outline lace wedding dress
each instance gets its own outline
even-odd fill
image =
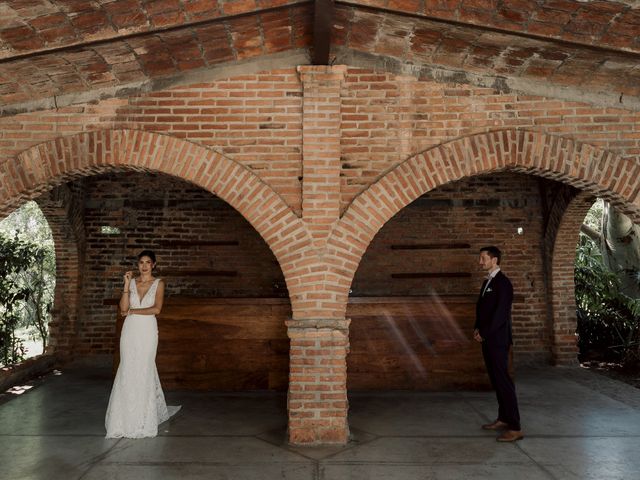
[[[167,420],[178,411],[180,407],[167,407],[155,364],[158,335],[156,315],[146,315],[130,314],[125,318],[120,339],[120,362],[111,393],[105,421],[108,438],[136,438],[153,437],[157,435],[158,425]],[[138,295],[135,279],[130,281],[130,308],[148,308],[154,305],[159,279],[155,280],[141,300]]]

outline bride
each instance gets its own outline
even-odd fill
[[[124,276],[124,286],[119,305],[121,313],[125,318],[120,339],[120,362],[111,393],[105,421],[107,438],[133,438],[156,437],[158,425],[168,420],[180,407],[167,407],[155,364],[158,335],[156,315],[161,312],[164,298],[164,281],[151,275],[156,263],[155,253],[149,250],[143,250],[138,256],[139,277],[134,280],[132,271],[127,271]]]

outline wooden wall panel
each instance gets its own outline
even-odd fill
[[[487,381],[479,346],[471,337],[475,312],[475,296],[415,297],[369,297],[351,298],[347,313],[352,322],[350,328],[350,352],[348,356],[348,388],[352,390],[441,390],[487,388]],[[286,390],[288,381],[289,345],[285,323],[292,313],[287,299],[269,298],[212,299],[174,297],[166,299],[162,315],[158,317],[159,333],[157,364],[163,386],[168,389],[209,390]],[[119,318],[118,334],[124,319]]]
[[[445,390],[469,388],[486,388],[488,384],[479,345],[471,338],[475,316],[475,296],[451,295],[451,296],[352,298],[347,311],[350,320],[350,352],[347,358],[348,386],[349,390],[390,389],[415,390]]]
[[[284,321],[291,316],[290,306],[287,299],[219,299],[172,297],[166,299],[162,313],[158,318],[159,342],[156,362],[163,387],[169,389],[210,390],[286,390],[288,384],[289,342]],[[118,332],[123,320],[119,319]]]

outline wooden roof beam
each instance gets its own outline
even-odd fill
[[[329,56],[331,44],[331,32],[334,13],[334,0],[315,0],[314,16],[313,65],[329,65]]]

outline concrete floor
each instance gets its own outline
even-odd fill
[[[493,433],[480,430],[479,425],[495,418],[495,401],[492,392],[410,393],[350,394],[350,422],[353,440],[345,447],[297,448],[285,444],[286,411],[284,394],[167,392],[168,403],[184,405],[178,416],[161,426],[158,438],[138,440],[108,440],[104,438],[104,416],[110,389],[110,378],[106,372],[66,371],[35,381],[32,389],[20,395],[0,394],[0,479],[137,479],[284,479],[291,480],[362,479],[372,480],[414,479],[617,479],[636,480],[640,478],[640,390],[582,369],[543,369],[519,371],[517,379],[525,439],[515,444],[498,444]]]

